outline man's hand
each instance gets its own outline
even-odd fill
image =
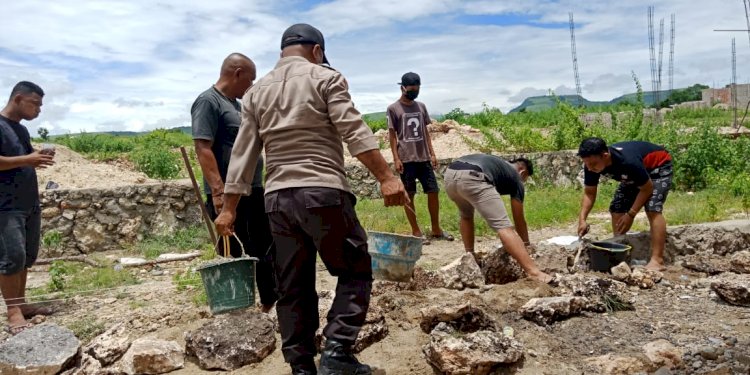
[[[433,153],[433,155],[431,155],[431,163],[434,171],[438,166],[438,162],[436,157]]]
[[[223,193],[222,193],[218,195],[212,195],[212,201],[214,209],[217,215],[221,213],[224,204]]]
[[[381,183],[381,193],[384,198],[385,207],[396,206],[402,206],[410,201],[402,182],[398,177],[394,176]]]
[[[231,235],[234,231],[233,225],[236,217],[236,213],[229,210],[221,212],[215,221],[217,231],[220,236]]]
[[[27,156],[27,162],[26,164],[32,167],[39,169],[43,169],[49,166],[54,165],[53,155],[45,154],[40,151],[35,151]]]
[[[625,233],[631,226],[635,218],[627,214],[626,214],[621,216],[621,217],[616,224],[616,228],[615,226],[616,231],[615,235],[620,235]]]
[[[578,229],[577,233],[579,237],[581,237],[585,236],[588,232],[590,228],[589,224],[584,220],[579,220]]]
[[[403,174],[404,169],[403,164],[400,160],[401,159],[394,159],[394,166],[396,170],[399,174]]]

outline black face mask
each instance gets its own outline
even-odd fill
[[[418,96],[419,94],[419,90],[410,90],[405,92],[405,96],[409,99],[411,100],[415,100]]]

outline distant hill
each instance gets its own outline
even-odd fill
[[[592,107],[609,105],[613,105],[625,102],[635,102],[637,97],[637,93],[631,93],[620,96],[610,101],[590,101],[578,95],[562,95],[557,97],[562,101],[572,105],[582,105],[588,107]],[[556,100],[554,96],[537,96],[527,98],[517,107],[509,112],[519,112],[524,110],[529,111],[539,111],[552,108],[556,105]],[[643,92],[645,106],[650,106],[655,104],[655,92]],[[668,97],[668,91],[663,90],[659,92],[661,101]]]

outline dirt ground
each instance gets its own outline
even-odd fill
[[[37,170],[40,192],[45,190],[47,183],[51,181],[59,185],[58,189],[101,188],[106,188],[155,182],[142,173],[114,164],[98,163],[87,159],[75,152],[62,145],[56,145],[55,165],[48,168]],[[34,148],[40,149],[42,144],[34,144]]]
[[[587,313],[544,328],[522,318],[516,310],[530,298],[553,295],[551,287],[526,280],[486,288],[463,291],[432,289],[424,291],[390,291],[373,298],[372,303],[384,309],[390,333],[385,339],[364,350],[358,357],[364,362],[382,369],[381,374],[438,374],[422,356],[421,348],[430,338],[419,329],[420,310],[438,301],[482,301],[489,309],[488,313],[502,325],[514,327],[515,337],[525,345],[527,353],[524,362],[497,373],[536,374],[566,374],[597,373],[586,365],[586,359],[610,353],[624,355],[641,353],[643,344],[662,338],[667,339],[679,347],[707,344],[709,339],[733,337],[739,341],[738,347],[750,354],[750,309],[728,305],[718,300],[706,289],[692,289],[691,282],[704,276],[672,264],[666,273],[664,281],[651,290],[634,290],[638,295],[634,310],[605,314]],[[206,307],[196,307],[187,293],[176,290],[172,281],[173,274],[200,263],[196,261],[189,263],[169,263],[159,269],[133,271],[141,281],[139,285],[82,295],[60,302],[61,312],[48,318],[51,322],[67,325],[95,322],[105,328],[121,321],[132,321],[135,336],[148,336],[172,340],[184,344],[184,333],[199,327],[212,318]],[[454,242],[436,241],[425,247],[418,265],[431,269],[447,264],[462,254],[462,246],[458,240]],[[236,370],[232,374],[289,374],[280,352],[280,338],[277,334],[277,349],[262,362]],[[318,262],[317,290],[335,290],[335,281]],[[572,227],[550,228],[530,234],[535,242],[552,236],[571,234]],[[200,369],[194,359],[189,359],[183,369],[172,373],[181,375],[209,373]],[[31,272],[30,287],[42,285],[48,280],[47,272]],[[477,245],[478,251],[488,250],[500,243],[496,239],[484,238]],[[109,253],[114,258],[122,254]]]

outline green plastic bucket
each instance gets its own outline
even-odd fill
[[[212,314],[219,314],[252,306],[255,302],[255,263],[259,259],[251,257],[241,257],[229,259],[223,258],[218,261],[210,262],[198,267],[209,305]]]

